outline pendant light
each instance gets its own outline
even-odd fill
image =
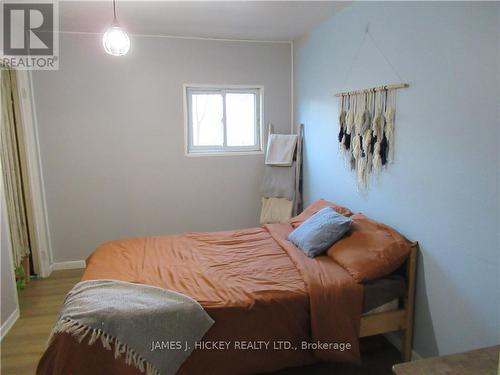
[[[116,13],[116,2],[117,1],[113,0],[113,21],[111,25],[107,30],[103,36],[103,46],[106,52],[111,55],[116,56],[121,56],[125,55],[129,51],[130,45],[130,40],[127,34],[120,26],[117,20]]]

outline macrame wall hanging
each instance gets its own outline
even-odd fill
[[[395,115],[396,111],[396,89],[408,87],[408,84],[402,83],[349,92],[335,94],[339,98],[339,131],[338,136],[339,150],[349,168],[355,172],[358,189],[362,191],[367,190],[371,177],[380,173],[384,167],[394,160]]]
[[[345,161],[347,166],[355,172],[358,190],[367,191],[372,176],[376,176],[389,164],[394,160],[394,146],[396,106],[396,90],[410,86],[406,83],[399,83],[353,91],[337,93],[336,95],[339,99],[339,109],[338,113],[339,131],[338,135],[339,145],[339,150]],[[370,26],[366,25],[362,40],[346,75],[344,86],[350,78],[354,64],[358,59],[359,54],[367,41],[371,43],[375,49],[401,82],[404,82],[401,76],[380,47],[370,32]]]

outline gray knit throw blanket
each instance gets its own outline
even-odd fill
[[[147,285],[111,280],[91,280],[79,282],[66,296],[60,315],[49,340],[49,345],[57,333],[63,332],[71,334],[80,342],[87,340],[89,345],[100,342],[107,350],[114,350],[115,358],[124,355],[126,363],[135,367],[149,375],[173,375],[194,349],[195,342],[199,341],[214,322],[198,302],[188,297],[173,291]]]

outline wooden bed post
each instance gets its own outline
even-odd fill
[[[413,327],[414,319],[415,290],[416,286],[416,267],[418,251],[418,244],[416,241],[412,247],[407,264],[407,281],[408,285],[404,300],[404,307],[406,316],[405,319],[405,328],[403,329],[402,356],[403,361],[410,361],[412,356]]]

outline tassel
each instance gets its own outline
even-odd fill
[[[372,124],[373,136],[379,138],[382,134],[383,130],[384,120],[382,115],[380,112],[376,112],[373,118]]]
[[[343,128],[345,124],[346,112],[342,110],[339,115],[339,119],[338,120],[340,129],[341,128]]]
[[[363,125],[362,125],[360,130],[360,134],[365,134],[366,131],[370,128],[371,122],[371,115],[369,111],[367,109],[364,114],[364,120]]]
[[[82,342],[85,337],[91,332],[88,342],[88,345],[92,345],[100,339],[104,348],[108,350],[112,350],[111,344],[115,346],[114,351],[114,357],[118,358],[125,352],[125,362],[129,365],[136,367],[141,373],[146,372],[147,375],[160,375],[159,371],[132,349],[118,340],[98,329],[93,329],[74,320],[70,319],[65,319],[57,322],[51,334],[51,340],[55,335],[55,334],[63,332],[71,334],[77,338],[79,342]]]
[[[387,163],[387,148],[388,144],[386,136],[384,135],[380,144],[380,150],[381,164],[384,165]]]
[[[85,327],[85,329],[82,333],[78,338],[78,341],[80,344],[91,330],[91,328],[89,327]]]
[[[394,122],[395,112],[393,108],[389,107],[385,112],[384,117],[385,117],[385,121],[384,134],[387,139],[387,143],[388,153],[386,151],[387,161],[391,162],[393,161],[394,139]]]
[[[366,170],[367,166],[366,162],[367,158],[362,158],[357,161],[357,168],[356,172],[357,182],[358,191],[363,191],[366,187]]]
[[[120,357],[121,355],[122,354],[126,352],[126,348],[124,344],[116,340],[115,341],[115,359]]]
[[[368,130],[365,130],[363,138],[362,137],[363,143],[362,141],[363,150],[365,150],[366,154],[369,154],[369,151],[371,147],[372,141],[372,133],[371,129],[366,129]]]
[[[339,135],[338,136],[338,140],[340,144],[342,144],[344,136],[344,128],[342,127],[340,127]]]
[[[369,152],[372,156],[374,153],[374,148],[375,144],[377,141],[377,137],[375,136],[374,135],[372,130],[371,137],[370,150]]]
[[[379,172],[381,170],[382,166],[382,161],[380,153],[380,143],[382,142],[377,141],[375,144],[373,154],[373,158],[372,163],[373,169],[375,172]]]
[[[88,345],[91,345],[95,343],[99,338],[101,334],[101,330],[93,330],[92,336],[91,337],[88,343]]]
[[[342,97],[342,99],[340,101],[338,121],[339,127],[339,143],[343,142],[342,141],[343,136],[345,127],[345,123],[346,113],[344,109],[344,97]]]
[[[361,139],[360,135],[361,129],[365,121],[365,111],[363,110],[359,110],[355,113],[354,120],[354,129],[353,148],[352,153],[355,160],[358,160],[362,155],[362,150]]]
[[[346,118],[346,134],[350,135],[352,133],[354,122],[354,112],[353,110],[349,110],[347,113]]]
[[[355,160],[356,160],[360,159],[362,154],[361,145],[361,139],[360,135],[356,135],[354,138],[353,143],[353,149],[352,154]]]
[[[364,122],[362,126],[360,131],[362,144],[362,157],[366,157],[366,154],[368,153],[368,149],[369,141],[368,144],[365,140],[368,134],[369,131],[370,135],[370,140],[371,138],[371,131],[370,126],[371,122],[371,118],[370,112],[366,109],[364,116]]]
[[[376,111],[372,121],[372,137],[374,141],[373,152],[372,167],[375,172],[380,172],[382,167],[381,148],[381,141],[383,137],[384,119],[380,108],[376,108]]]
[[[140,361],[139,362],[138,367],[141,373],[143,373],[145,370],[145,360],[143,359]]]
[[[346,133],[344,137],[344,146],[346,150],[349,150],[351,146],[351,135]]]
[[[362,146],[364,154],[363,156],[367,158],[368,159],[370,155],[370,151],[372,143],[372,133],[371,129],[367,129],[366,131],[365,129],[364,135],[362,138]]]
[[[350,138],[351,137],[346,134],[346,118],[347,114],[345,110],[341,110],[339,117],[339,131],[338,138],[339,146],[339,150],[344,159],[347,157],[348,152],[350,145]],[[342,109],[343,107],[343,99],[342,101]]]
[[[364,111],[362,112],[360,111],[356,113],[354,122],[355,128],[355,133],[360,133],[361,131],[361,129],[365,121],[365,113]]]
[[[129,347],[126,352],[125,359],[125,363],[129,365],[131,364],[132,352],[132,351]]]
[[[350,163],[350,168],[351,170],[355,170],[356,166],[356,161],[352,155],[351,154]]]
[[[103,347],[109,350],[111,350],[110,340],[110,336],[106,334],[101,334],[101,341],[103,345]]]

